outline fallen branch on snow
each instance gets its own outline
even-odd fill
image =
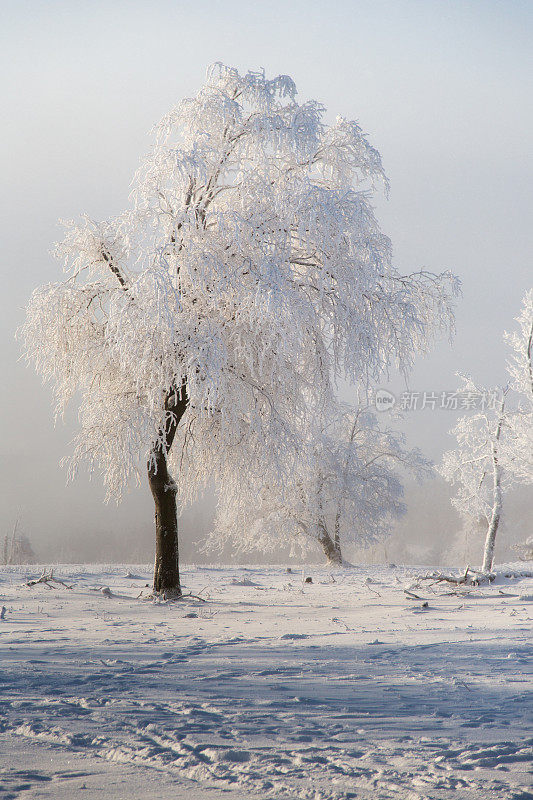
[[[149,600],[161,603],[172,603],[190,599],[194,599],[204,603],[208,602],[206,598],[190,593],[182,594],[166,593],[164,592],[159,593],[152,591],[146,595],[141,591],[136,599],[141,599],[144,601]]]
[[[422,600],[425,599],[406,588],[403,589],[404,593],[411,599]]]
[[[60,585],[67,589],[71,589],[74,587],[68,585],[63,581],[55,577],[54,576],[52,568],[48,573],[45,569],[38,579],[27,581],[26,586],[30,587],[39,584],[44,584],[48,588],[52,588],[53,585]]]
[[[433,585],[441,583],[449,583],[455,586],[477,586],[486,582],[491,583],[495,580],[496,576],[493,572],[488,573],[476,570],[472,570],[468,565],[465,570],[464,574],[458,576],[456,575],[445,574],[437,571],[418,577],[416,581],[408,587],[408,590],[419,587],[423,585]]]

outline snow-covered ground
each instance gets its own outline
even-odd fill
[[[151,578],[148,566],[56,566],[55,574],[73,588],[24,585],[41,571],[33,567],[0,567],[1,645],[0,798],[105,798],[109,800],[179,798],[304,798],[316,800],[418,798],[533,798],[529,773],[533,745],[531,690],[531,625],[533,614],[533,578],[506,578],[503,569],[493,585],[459,590],[446,583],[413,591],[421,598],[408,597],[402,590],[425,571],[419,568],[358,568],[336,571],[306,566],[313,583],[304,583],[302,570],[273,567],[190,567],[183,570],[185,590],[208,599],[161,603],[136,598]]]

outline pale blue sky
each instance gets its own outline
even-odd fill
[[[296,81],[301,99],[312,97],[324,102],[330,114],[357,118],[381,154],[392,185],[390,199],[377,204],[383,228],[392,238],[399,268],[453,269],[463,280],[455,345],[442,344],[416,368],[410,385],[421,390],[454,388],[456,370],[469,371],[485,382],[504,380],[503,329],[511,327],[525,289],[532,287],[532,66],[533,2],[417,0],[253,3],[162,0],[148,2],[3,0],[0,15],[0,64],[2,79],[1,167],[5,187],[0,199],[3,285],[1,322],[4,375],[1,450],[3,487],[7,490],[0,516],[4,532],[20,509],[24,525],[38,545],[63,537],[70,514],[77,518],[70,540],[91,539],[122,542],[126,529],[137,544],[145,534],[150,548],[152,510],[146,488],[138,490],[121,509],[102,507],[103,489],[82,479],[66,490],[58,459],[67,452],[75,413],[65,427],[52,428],[49,391],[19,362],[13,334],[33,286],[59,277],[58,267],[47,252],[59,234],[56,219],[86,212],[97,218],[119,212],[127,201],[129,181],[148,143],[147,130],[175,101],[200,87],[209,63],[220,60],[245,70],[264,67],[268,74],[289,73]],[[409,419],[407,427],[412,442],[437,459],[445,444],[445,432],[453,420],[434,411]]]

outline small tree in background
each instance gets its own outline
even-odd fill
[[[135,177],[132,208],[117,218],[99,224],[87,218],[70,225],[58,251],[69,277],[34,291],[23,328],[27,357],[55,387],[58,413],[80,391],[80,432],[76,439],[72,470],[82,459],[103,472],[109,494],[119,497],[130,478],[146,469],[156,511],[155,592],[180,596],[176,502],[188,503],[213,479],[217,484],[221,508],[249,503],[271,474],[289,477],[298,459],[299,432],[306,429],[310,410],[330,401],[337,376],[363,384],[378,377],[393,363],[406,372],[434,334],[451,328],[450,298],[457,284],[450,274],[438,276],[423,272],[401,276],[392,265],[390,240],[380,232],[369,200],[377,184],[386,184],[380,158],[355,122],[339,118],[329,127],[323,121],[324,108],[314,100],[297,104],[295,83],[286,75],[269,80],[262,74],[215,65],[197,96],[180,102],[155,129],[155,145]]]
[[[466,397],[486,400],[497,395],[497,400],[479,413],[469,413],[460,418],[451,433],[456,437],[458,446],[455,450],[445,453],[439,470],[444,478],[458,489],[452,501],[464,519],[465,525],[474,530],[482,526],[486,529],[482,568],[482,572],[490,572],[493,564],[495,540],[501,520],[504,493],[513,482],[513,474],[504,465],[508,457],[507,448],[510,416],[506,410],[507,389],[494,391],[478,386],[469,378],[465,378],[463,386],[457,391]]]
[[[511,358],[508,363],[508,370],[510,377],[510,385],[518,396],[518,411],[511,416],[510,423],[513,434],[513,445],[509,466],[517,478],[524,483],[533,483],[533,290],[529,290],[524,297],[520,313],[516,320],[518,324],[518,330],[505,334],[505,339],[511,350]]]
[[[34,564],[37,560],[28,536],[19,530],[19,519],[17,518],[11,534],[6,534],[4,538],[2,549],[2,563],[6,565],[25,564]]]
[[[405,450],[402,435],[395,431],[380,429],[375,414],[367,408],[354,409],[347,406],[331,405],[320,418],[315,415],[313,427],[302,438],[301,454],[287,480],[278,480],[273,476],[266,480],[252,503],[243,513],[219,518],[209,544],[215,549],[229,539],[240,550],[260,547],[265,551],[274,550],[280,543],[289,541],[304,548],[311,542],[318,542],[330,564],[342,564],[344,548],[350,544],[368,545],[384,538],[390,531],[393,522],[405,513],[401,474],[414,473],[418,479],[430,472],[429,462],[418,452]],[[252,532],[252,536],[242,537],[242,530]]]
[[[445,454],[440,471],[448,481],[458,486],[458,492],[453,501],[471,529],[487,526],[483,565],[483,571],[488,572],[492,569],[495,539],[501,519],[504,491],[516,482],[533,483],[533,289],[525,294],[520,313],[516,320],[519,328],[503,337],[511,348],[511,357],[507,366],[511,382],[505,390],[500,390],[500,399],[493,408],[485,410],[483,414],[465,415],[453,430],[459,445],[457,450]],[[475,394],[478,398],[491,394],[466,379],[461,391],[465,394]],[[530,549],[530,539],[522,545],[517,545],[516,550],[522,548],[527,559]],[[509,409],[509,392],[513,393],[513,410]]]
[[[520,560],[525,561],[533,561],[533,536],[530,536],[525,542],[514,545],[514,549],[519,553]]]

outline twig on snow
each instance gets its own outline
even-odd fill
[[[383,596],[376,590],[372,588],[369,584],[365,582],[363,585],[379,597]]]
[[[67,584],[63,581],[55,577],[54,576],[52,568],[48,573],[45,569],[38,579],[27,581],[26,586],[30,587],[39,584],[44,584],[48,588],[52,588],[52,584],[60,585],[67,589],[71,589],[74,587]]]
[[[164,592],[159,593],[153,592],[145,596],[141,590],[136,599],[150,600],[168,603],[173,603],[188,599],[194,599],[204,603],[209,601],[201,596],[190,593],[184,594],[179,594],[166,596]]]
[[[404,592],[409,598],[419,600],[425,599],[406,588],[403,589]]]

